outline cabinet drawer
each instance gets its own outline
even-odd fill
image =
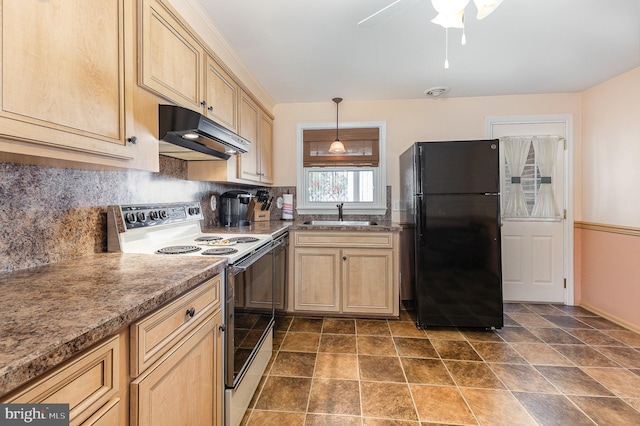
[[[322,247],[352,247],[375,248],[393,248],[393,240],[392,233],[376,232],[295,232],[295,246]]]
[[[199,319],[203,318],[220,306],[221,299],[221,274],[184,295],[141,320],[132,324],[130,328],[131,356],[131,376],[136,377],[164,354],[199,323]]]
[[[24,390],[8,399],[1,401],[7,403],[68,403],[70,411],[70,425],[77,425],[81,423],[119,393],[121,385],[119,379],[119,359],[120,347],[119,336],[115,336],[63,367],[58,368],[47,374]]]

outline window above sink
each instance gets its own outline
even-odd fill
[[[313,124],[298,124],[297,131],[297,212],[304,215],[309,214],[316,215],[337,214],[336,203],[344,203],[344,215],[384,215],[387,209],[386,202],[386,122],[364,122],[362,123],[342,123],[339,130],[340,140],[344,143],[347,153],[342,155],[330,154],[328,149],[335,137],[335,123]]]

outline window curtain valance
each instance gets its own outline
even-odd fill
[[[333,154],[329,152],[330,145],[335,139],[337,130],[333,129],[303,130],[303,167],[325,167],[330,166],[334,167],[345,166],[378,167],[379,161],[379,128],[355,128],[353,129],[339,129],[339,137],[347,151],[343,154]]]

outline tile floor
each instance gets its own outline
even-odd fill
[[[278,317],[274,338],[274,352],[270,364],[243,420],[243,425],[399,425],[563,425],[640,425],[640,336],[582,308],[543,304],[505,304],[505,328],[494,331],[478,331],[454,329],[417,329],[406,310],[399,320],[383,320],[289,317]]]

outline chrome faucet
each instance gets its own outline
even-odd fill
[[[343,207],[344,203],[341,203],[336,205],[337,209],[338,207],[338,219],[339,221],[343,221]]]

